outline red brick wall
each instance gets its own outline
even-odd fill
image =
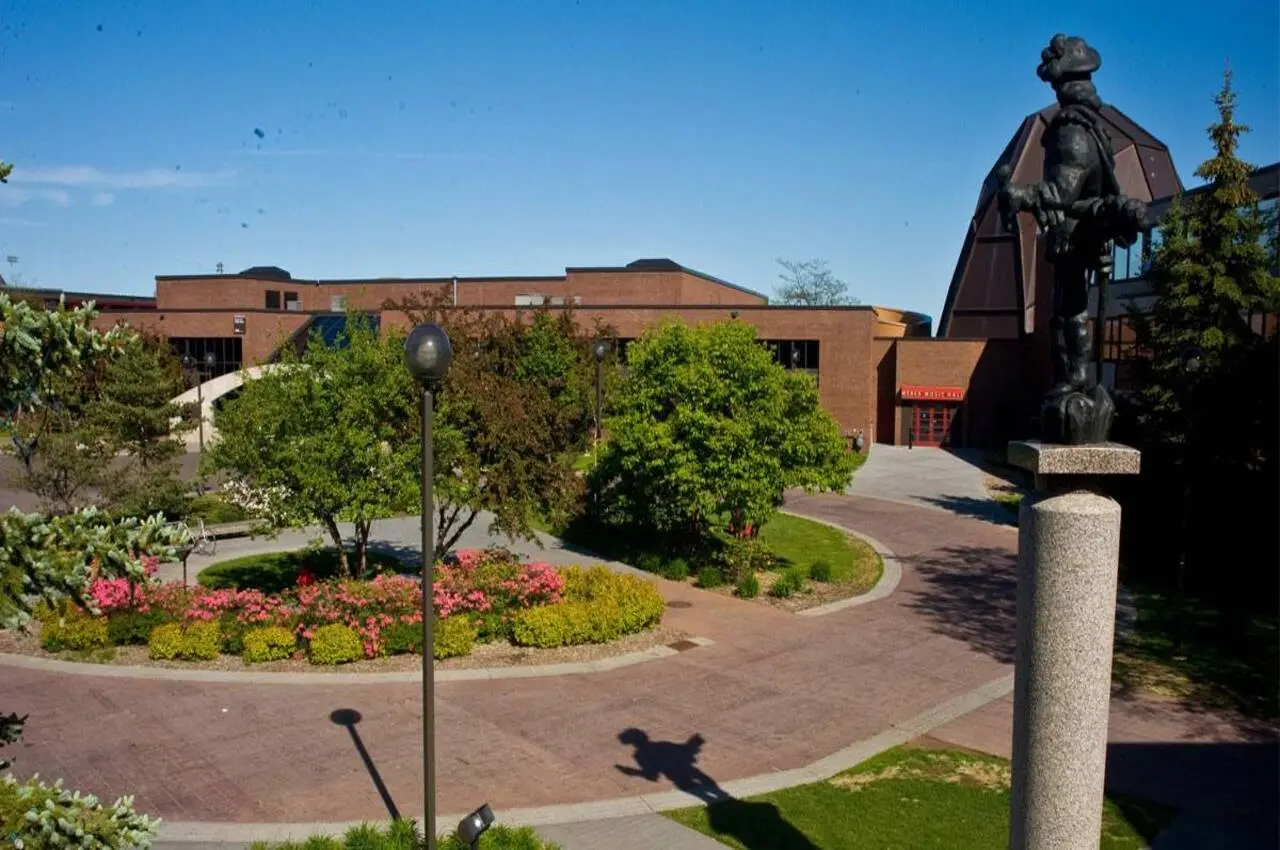
[[[517,295],[536,295],[571,300],[576,296],[583,305],[631,304],[764,304],[766,299],[683,272],[613,271],[572,270],[562,277],[511,279],[461,279],[457,286],[458,304],[466,306],[514,306]],[[388,300],[396,302],[420,293],[435,292],[452,297],[454,288],[451,280],[429,279],[388,281],[310,282],[305,280],[279,281],[216,276],[207,278],[157,279],[157,305],[161,309],[212,309],[265,310],[265,294],[268,290],[297,293],[303,312],[331,310],[333,296],[346,295],[350,309],[379,310]]]
[[[243,342],[244,366],[251,366],[266,360],[290,335],[298,330],[311,316],[305,314],[269,312],[213,312],[114,311],[100,315],[94,322],[99,328],[107,328],[122,322],[140,330],[147,330],[167,338],[178,337],[234,337],[233,320],[235,315],[244,315],[246,326]]]
[[[967,393],[962,415],[965,419],[960,429],[965,444],[973,446],[996,446],[1018,434],[1026,393],[1023,374],[1027,344],[1019,340],[907,339],[896,341],[896,374],[892,397],[895,410],[891,442],[900,443],[903,411],[910,406],[898,399],[898,392],[903,385],[964,387]]]

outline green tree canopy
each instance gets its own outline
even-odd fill
[[[258,488],[282,488],[289,493],[290,512],[274,519],[277,523],[299,525],[320,521],[338,548],[342,575],[352,575],[339,522],[352,522],[355,527],[356,576],[365,575],[367,544],[373,521],[415,509],[418,497],[418,452],[415,398],[411,379],[403,363],[403,335],[392,331],[381,336],[363,316],[352,314],[338,345],[327,347],[315,335],[301,356],[288,352],[278,368],[246,382],[239,396],[226,404],[216,420],[218,434],[207,453],[209,465],[236,473]]]
[[[574,507],[581,488],[572,470],[573,458],[585,448],[591,426],[594,369],[589,343],[609,329],[580,332],[570,310],[537,310],[522,318],[451,305],[441,298],[418,298],[399,305],[414,323],[433,321],[444,329],[452,341],[454,360],[436,396],[435,438],[436,458],[436,553],[446,553],[485,510],[494,516],[489,531],[535,540],[534,521],[539,517],[563,518]]]
[[[820,406],[815,381],[807,374],[785,370],[758,341],[753,326],[732,321],[694,327],[671,323],[650,331],[628,348],[628,371],[614,402],[614,415],[607,420],[608,437],[592,485],[603,501],[605,518],[674,533],[704,533],[706,521],[728,514],[733,531],[764,524],[781,503],[785,489],[836,490],[848,485],[853,465],[834,420]]]

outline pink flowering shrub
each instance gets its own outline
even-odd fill
[[[96,578],[87,589],[86,602],[94,615],[150,613],[184,624],[219,623],[227,652],[239,652],[247,630],[265,625],[288,628],[307,643],[320,627],[335,624],[346,625],[359,635],[366,658],[388,653],[384,632],[395,627],[422,625],[422,589],[416,577],[381,575],[370,581],[319,581],[310,573],[300,573],[296,586],[277,595],[249,589],[215,589],[154,581],[132,582],[124,578]],[[509,636],[515,615],[529,608],[560,603],[566,586],[561,573],[547,563],[522,563],[516,556],[501,550],[465,550],[435,567],[434,607],[437,618],[464,616],[489,637]],[[155,575],[154,563],[147,570],[148,576]]]

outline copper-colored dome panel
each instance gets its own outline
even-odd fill
[[[1004,165],[1011,165],[1015,183],[1039,182],[1043,177],[1043,134],[1060,107],[1054,104],[1026,117],[984,180],[974,214],[952,278],[938,328],[938,337],[973,337],[976,330],[1000,330],[1000,337],[1026,335],[1035,332],[1036,278],[1048,270],[1035,264],[1036,240],[1034,229],[1023,216],[1019,235],[1003,232],[994,198],[999,184],[995,173]],[[1183,188],[1166,145],[1112,106],[1104,106],[1100,114],[1113,143],[1117,164],[1117,176],[1123,192],[1146,202],[1178,193]]]

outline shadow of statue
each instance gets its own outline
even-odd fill
[[[715,833],[733,838],[749,850],[818,850],[817,845],[783,818],[776,806],[771,803],[738,800],[721,787],[696,764],[706,739],[696,733],[684,742],[653,740],[642,729],[628,728],[618,734],[619,741],[632,747],[635,766],[614,765],[621,773],[656,783],[665,777],[679,790],[694,797],[706,805],[709,823]]]

